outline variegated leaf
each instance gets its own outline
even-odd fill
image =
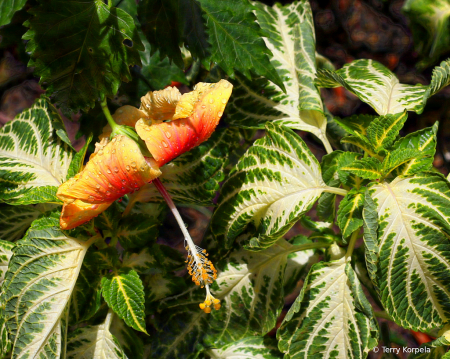
[[[263,251],[253,252],[242,249],[231,254],[224,265],[220,269],[216,282],[212,287],[215,297],[221,300],[221,310],[210,313],[209,328],[205,335],[205,341],[207,345],[221,346],[254,335],[265,335],[274,327],[283,305],[283,286],[285,269],[288,255],[297,251],[311,249],[318,244],[308,243],[295,246],[282,239],[273,246]]]
[[[222,241],[225,247],[230,247],[234,240],[244,229],[252,221],[258,229],[258,237],[250,240],[250,248],[265,248],[271,245],[292,227],[304,213],[310,209],[322,192],[327,191],[334,193],[347,192],[333,187],[329,187],[323,182],[319,164],[304,142],[291,129],[267,122],[266,126],[267,134],[264,138],[257,140],[254,144],[241,159],[224,185],[219,200],[220,204],[212,218],[212,233]]]
[[[43,213],[56,207],[56,205],[46,204],[39,204],[35,206],[31,205],[13,205],[0,204],[0,238],[10,241],[14,241],[21,238],[32,222],[36,219]]]
[[[146,330],[144,310],[144,290],[142,282],[136,271],[124,268],[102,278],[101,284],[102,286],[102,294],[109,307],[126,322],[126,324],[137,330],[147,333]]]
[[[367,180],[362,179],[357,175],[350,171],[342,170],[340,169],[346,168],[350,168],[353,163],[360,159],[361,155],[360,153],[352,152],[341,152],[337,159],[337,174],[339,179],[341,183],[351,188],[360,188]]]
[[[186,289],[186,284],[183,278],[177,276],[170,273],[161,273],[153,273],[145,277],[144,281],[145,299],[146,310],[151,312],[151,308],[154,307],[154,302],[170,296],[181,292]]]
[[[127,358],[116,338],[111,333],[109,329],[110,327],[112,318],[114,314],[109,312],[103,324],[85,327],[77,329],[69,335],[67,346],[67,359],[125,359]]]
[[[365,297],[360,284],[350,264],[346,262],[345,257],[337,261],[329,262],[322,262],[314,264],[306,279],[301,293],[287,314],[277,334],[280,350],[285,353],[285,358],[295,359],[320,357],[325,359],[332,358],[344,359],[349,358],[366,358],[369,351],[377,344],[378,336],[378,326],[370,304]]]
[[[184,258],[180,252],[168,246],[159,244],[154,244],[146,248],[143,249],[137,253],[133,253],[128,251],[123,254],[122,261],[122,267],[130,268],[141,274],[141,273],[145,274],[154,273],[155,271],[162,272],[178,270],[185,266]]]
[[[2,300],[5,304],[5,312],[8,328],[13,344],[13,358],[25,358],[58,357],[64,350],[61,345],[65,340],[66,308],[80,270],[84,256],[90,244],[95,237],[91,241],[83,242],[65,235],[59,228],[58,219],[43,218],[34,222],[24,238],[16,242],[13,255],[4,281]]]
[[[238,74],[233,82],[233,95],[227,107],[228,122],[234,126],[263,128],[265,122],[269,121],[282,124],[292,128],[312,132],[322,140],[326,140],[325,134],[327,121],[323,113],[323,107],[320,95],[314,83],[316,68],[314,27],[311,9],[308,0],[301,0],[285,6],[277,4],[272,7],[267,6],[259,2],[254,3],[256,16],[263,31],[266,44],[273,54],[271,61],[284,83],[287,90],[285,94],[278,86],[264,78],[258,78],[251,81]],[[215,73],[215,78],[223,75]]]
[[[317,75],[318,77],[316,84],[320,87],[338,87],[343,86],[348,90],[353,93],[362,101],[368,104],[380,115],[393,114],[401,112],[405,110],[421,113],[424,107],[423,99],[428,87],[423,85],[411,85],[401,84],[396,76],[387,68],[381,64],[370,59],[357,59],[338,70],[333,72],[328,70],[320,70]]]
[[[431,82],[424,96],[423,102],[425,104],[429,97],[440,91],[442,89],[450,84],[450,59],[441,62],[440,65],[434,68],[433,71]],[[450,11],[450,4],[449,3],[448,7]]]
[[[0,358],[4,359],[9,352],[10,352],[12,344],[10,340],[6,324],[5,319],[3,312],[3,308],[0,312]]]
[[[5,276],[6,272],[8,268],[11,257],[13,253],[12,251],[15,245],[16,244],[6,241],[0,240],[0,288],[3,283]]]
[[[420,70],[433,64],[437,61],[442,54],[447,53],[450,49],[450,40],[448,36],[448,30],[450,22],[450,4],[448,0],[408,0],[404,2],[402,10],[409,19],[408,27],[412,33],[415,50],[422,55],[422,59],[415,66]]]
[[[175,159],[161,168],[162,174],[160,178],[162,182],[174,201],[177,203],[211,206],[214,198],[219,188],[219,184],[224,178],[223,170],[228,161],[227,157],[231,147],[239,141],[239,133],[237,129],[227,128],[215,132],[208,141]],[[133,205],[136,201],[143,202],[164,202],[162,197],[154,185],[150,183],[145,186],[130,196],[129,206]]]
[[[200,310],[198,304],[204,300],[204,293],[197,290],[190,291],[188,298],[182,301],[176,296],[173,301],[174,305],[170,305],[159,313],[155,313],[153,323],[158,331],[150,336],[151,344],[144,355],[144,357],[149,358],[181,359],[195,359],[204,348],[202,341],[205,331],[208,327],[207,321],[209,315]]]
[[[253,337],[248,337],[224,346],[218,349],[211,349],[205,352],[213,359],[281,359],[284,355],[278,351],[276,340],[266,337],[267,338],[251,336]]]
[[[366,256],[369,273],[379,293],[383,305],[390,316],[402,327],[422,331],[438,327],[450,319],[450,287],[448,281],[448,275],[450,268],[450,184],[438,174],[427,173],[409,178],[399,177],[390,183],[385,182],[373,185],[370,189],[370,195],[373,201],[367,198],[364,209]],[[374,220],[378,213],[378,223]]]
[[[73,153],[69,146],[60,140],[54,132],[53,124],[54,118],[57,114],[53,113],[45,99],[40,99],[29,109],[23,112],[12,121],[6,124],[0,131],[0,197],[2,202],[13,204],[25,204],[51,202],[60,203],[55,195],[58,186],[62,184],[66,179]]]
[[[123,320],[122,320],[115,315],[112,322],[110,329],[111,334],[115,337],[120,346],[123,350],[128,358],[135,359],[143,359],[144,351],[144,346],[142,340],[133,329],[126,325]]]

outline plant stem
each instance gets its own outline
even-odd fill
[[[359,232],[359,229],[353,232],[350,238],[350,240],[347,250],[345,256],[348,261],[350,257],[351,258],[355,245],[357,239],[360,231]]]
[[[85,242],[83,242],[86,247],[89,247],[94,243],[101,238],[103,237],[99,234],[98,234],[92,237],[88,240]]]
[[[375,317],[385,319],[392,321],[394,320],[384,311],[374,311],[374,313]]]
[[[118,126],[112,117],[112,116],[107,105],[107,102],[106,97],[100,102],[102,110],[108,122],[112,129],[112,132],[114,132],[114,129]]]
[[[316,242],[313,243],[308,243],[297,245],[290,251],[290,253],[299,252],[297,251],[302,251],[310,249],[315,249],[331,247],[332,243]]]
[[[326,192],[332,193],[344,196],[348,193],[348,191],[344,189],[335,187],[331,187],[327,186],[324,190]]]
[[[320,137],[320,138],[326,150],[327,154],[329,154],[333,152],[333,149],[326,135],[327,134],[325,134]]]

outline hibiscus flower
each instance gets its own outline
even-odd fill
[[[209,286],[217,276],[217,272],[204,250],[196,246],[191,239],[177,210],[170,197],[157,177],[161,175],[160,167],[185,152],[207,140],[215,129],[222,115],[232,90],[232,86],[227,80],[222,80],[217,83],[200,83],[195,86],[193,91],[182,95],[176,87],[169,87],[163,90],[150,92],[142,98],[140,109],[130,106],[123,106],[111,117],[104,102],[103,108],[109,123],[103,130],[100,143],[96,143],[96,150],[82,171],[61,185],[57,192],[57,197],[64,202],[60,220],[61,229],[71,229],[88,221],[107,209],[114,201],[125,195],[138,190],[143,186],[153,181],[174,214],[185,237],[185,246],[188,251],[188,269],[193,281],[198,285],[206,287],[207,295],[205,302],[199,305],[201,309],[209,314],[212,304],[216,310],[220,308],[220,301],[212,296],[209,290]],[[137,133],[144,142],[149,152],[143,151],[137,140],[136,133],[128,128],[135,127]]]

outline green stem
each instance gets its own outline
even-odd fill
[[[290,253],[312,249],[327,248],[331,246],[332,244],[333,243],[315,242],[313,243],[308,243],[297,245],[290,251]]]
[[[345,255],[347,260],[349,260],[349,258],[351,258],[355,245],[357,239],[359,234],[359,230],[355,230],[352,234],[350,238],[350,241],[348,246],[347,251]]]
[[[374,313],[375,317],[384,319],[392,321],[394,320],[384,311],[374,311]]]
[[[118,126],[114,120],[111,114],[107,105],[107,101],[106,97],[100,102],[102,110],[108,122],[112,129],[112,132],[114,132],[115,128]]]
[[[331,187],[327,186],[324,190],[324,192],[327,192],[336,194],[344,196],[348,193],[348,191],[344,189],[335,187]]]

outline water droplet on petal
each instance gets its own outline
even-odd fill
[[[220,117],[224,114],[221,112],[219,112],[218,115]]]
[[[224,88],[228,88],[230,84],[227,82],[226,81],[223,85]]]
[[[101,155],[99,156],[103,155],[103,150],[99,150],[98,155]]]
[[[144,167],[140,167],[140,170],[143,171],[146,169]]]
[[[203,104],[201,107],[204,109],[206,108],[206,105]]]
[[[170,139],[171,137],[171,133],[167,131],[165,134],[166,134],[166,137]]]
[[[106,196],[109,196],[107,197],[111,196],[111,192],[110,191],[106,191]]]
[[[214,102],[213,98],[210,98],[209,101],[210,104],[213,104]]]
[[[111,174],[112,173],[110,169],[108,167],[107,172],[109,174]]]
[[[136,162],[134,161],[131,162],[131,167],[135,168],[136,166],[137,168]]]
[[[129,173],[130,169],[130,166],[127,165],[126,168],[126,169]]]
[[[221,101],[224,105],[225,103],[226,105],[227,101],[226,99],[222,99]]]
[[[117,172],[118,174],[119,170],[117,166],[115,167],[113,168],[115,169],[113,169],[116,174]]]
[[[97,189],[100,189],[101,186],[98,184],[96,186]]]
[[[162,141],[163,146],[166,148],[168,147],[168,144],[164,141]]]
[[[112,154],[115,154],[116,150],[114,148],[112,151]]]

